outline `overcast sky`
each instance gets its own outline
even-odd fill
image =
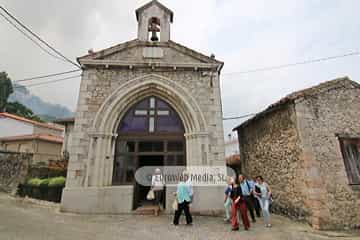
[[[216,58],[225,62],[222,79],[222,96],[224,117],[235,116],[257,112],[291,92],[339,77],[348,76],[356,81],[360,82],[360,56],[356,56],[325,62],[272,71],[244,74],[225,74],[236,72],[342,54],[360,50],[360,19],[359,14],[360,0],[271,0],[162,0],[161,2],[174,11],[174,23],[172,27],[172,40],[180,43],[208,55],[214,53]],[[145,0],[64,0],[60,1],[50,0],[0,0],[0,4],[5,7],[33,30],[71,59],[86,54],[88,49],[92,48],[96,51],[126,41],[135,39],[137,30],[135,9],[149,1]],[[50,57],[0,18],[0,71],[7,71],[13,80],[56,72],[71,70],[73,66]],[[72,110],[76,109],[80,79],[31,88],[31,92],[49,102],[63,104]],[[239,124],[240,120],[225,122],[225,135],[229,133],[232,127]]]

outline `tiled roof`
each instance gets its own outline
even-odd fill
[[[65,130],[63,128],[59,127],[44,123],[41,123],[33,120],[27,119],[13,114],[5,113],[7,112],[3,112],[1,113],[0,114],[0,118],[10,118],[15,120],[20,121],[31,124],[37,126],[46,128],[56,130],[61,131]]]
[[[44,134],[33,134],[31,135],[22,135],[18,136],[6,137],[0,138],[0,142],[8,142],[15,141],[32,140],[40,140],[50,142],[63,144],[63,137],[56,136],[52,135]]]
[[[271,105],[263,111],[258,113],[253,117],[246,121],[240,125],[233,129],[233,131],[246,126],[250,124],[256,120],[263,117],[269,113],[288,103],[293,102],[298,99],[317,95],[318,94],[332,90],[340,88],[360,88],[360,84],[351,80],[347,77],[343,77],[322,83],[316,86],[294,92],[288,95]]]

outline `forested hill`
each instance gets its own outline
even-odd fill
[[[49,103],[41,99],[41,98],[30,93],[26,87],[20,86],[14,84],[14,93],[9,96],[8,102],[18,102],[22,104],[33,111],[36,115],[40,117],[45,121],[51,121],[58,118],[64,118],[73,117],[74,113],[70,111],[67,107],[57,104]]]

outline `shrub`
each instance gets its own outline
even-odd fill
[[[50,177],[48,186],[51,187],[60,187],[65,186],[65,178],[63,177],[54,177],[56,178],[51,178]]]
[[[40,185],[42,181],[41,179],[37,178],[32,178],[28,180],[27,183],[30,187],[31,186],[35,187],[40,186]]]
[[[40,183],[39,186],[42,187],[48,187],[50,180],[51,179],[43,179],[39,181],[41,182]]]

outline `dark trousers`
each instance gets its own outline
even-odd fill
[[[163,196],[163,190],[154,190],[155,200],[154,198],[155,205],[161,205]]]
[[[238,211],[239,210],[243,225],[246,231],[247,230],[250,228],[250,223],[248,218],[247,211],[246,203],[243,201],[238,202],[238,204],[237,205],[233,199],[232,207],[232,211],[231,220],[232,229],[236,230],[239,229],[239,225],[237,217]]]
[[[251,218],[253,221],[257,221],[255,220],[254,209],[254,205],[253,201],[252,196],[244,196],[244,201],[245,199],[246,206],[250,213]]]
[[[256,197],[252,195],[252,199],[254,204],[254,208],[256,213],[256,216],[259,217],[261,216],[261,207],[259,201]]]
[[[179,224],[179,220],[182,213],[184,211],[186,219],[186,223],[189,224],[193,223],[192,222],[192,217],[190,213],[189,206],[189,202],[185,201],[182,203],[178,203],[178,210],[176,211],[175,212],[174,220],[173,221],[174,225],[178,225]]]

